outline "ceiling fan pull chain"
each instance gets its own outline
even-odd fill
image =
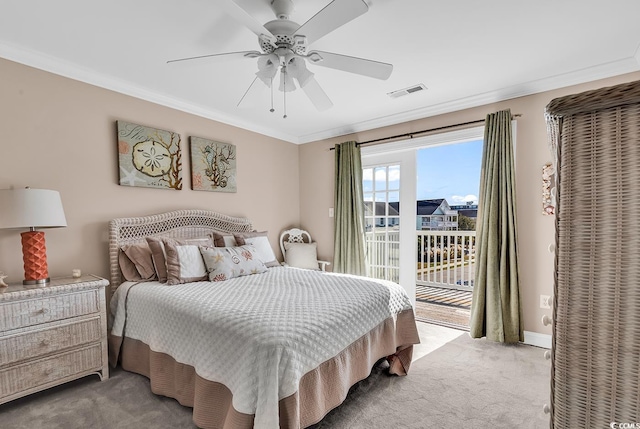
[[[271,83],[270,87],[271,93],[271,107],[270,112],[272,113],[275,111],[274,106],[274,101],[273,84],[273,77],[271,77]]]
[[[286,76],[287,70],[285,66],[282,67],[283,79],[283,109],[284,113],[283,118],[287,118],[286,109]]]

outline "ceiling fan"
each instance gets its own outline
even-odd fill
[[[256,76],[238,104],[239,105],[259,80],[272,90],[271,112],[273,112],[273,83],[276,76],[280,71],[280,83],[278,89],[285,93],[296,89],[294,79],[319,111],[329,109],[333,104],[316,80],[313,73],[307,69],[306,63],[335,69],[383,80],[389,77],[393,69],[393,65],[376,61],[317,50],[308,51],[308,46],[338,28],[368,11],[369,7],[364,0],[334,0],[302,25],[288,19],[294,7],[292,0],[270,0],[271,7],[277,18],[262,25],[233,0],[218,0],[219,5],[236,20],[247,27],[256,34],[262,51],[245,51],[206,55],[170,60],[169,64],[187,61],[234,57],[257,58],[258,69]],[[284,117],[286,118],[286,99]]]

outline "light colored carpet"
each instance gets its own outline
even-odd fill
[[[523,345],[507,346],[469,338],[466,332],[429,324],[418,323],[422,344],[415,347],[414,362],[408,377],[389,377],[382,366],[374,368],[370,377],[354,386],[343,404],[328,414],[314,429],[330,429],[437,428],[528,428],[535,429],[548,427],[548,420],[541,408],[549,399],[549,363],[543,359],[543,349]],[[87,428],[97,429],[130,428],[194,428],[191,418],[191,409],[180,405],[175,400],[156,396],[150,392],[148,379],[116,368],[108,381],[100,382],[95,375],[0,406],[0,428],[39,428],[56,429]]]

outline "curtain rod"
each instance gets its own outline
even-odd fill
[[[391,140],[399,138],[406,137],[412,138],[416,135],[420,134],[452,128],[475,124],[484,123],[486,119],[481,119],[479,120],[471,121],[455,124],[438,127],[419,131],[386,137],[357,143],[356,145],[359,146],[378,142],[387,140]],[[513,114],[511,119],[517,118],[522,116],[522,114]],[[331,150],[335,150],[335,146],[329,149]]]

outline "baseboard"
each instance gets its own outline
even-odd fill
[[[537,332],[524,331],[524,344],[540,347],[542,348],[551,349],[552,343],[552,339],[551,335],[547,334],[535,333]]]

